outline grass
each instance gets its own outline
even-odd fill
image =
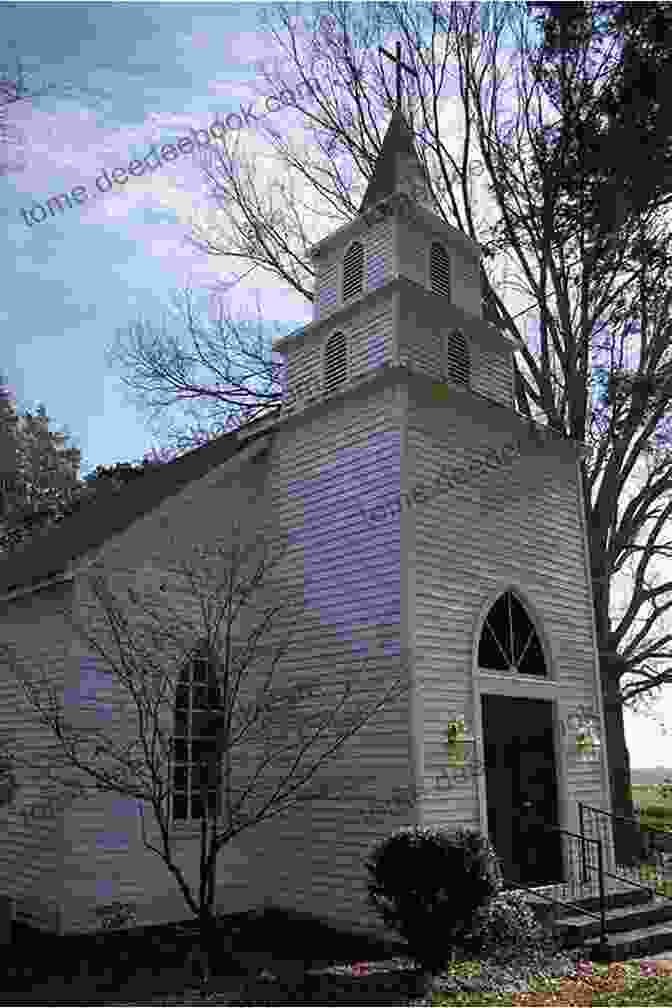
[[[632,787],[633,800],[637,801],[641,807],[640,821],[645,825],[653,829],[664,830],[672,830],[672,796],[663,799],[657,786],[645,786],[641,785]]]

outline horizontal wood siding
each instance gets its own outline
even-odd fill
[[[456,272],[455,303],[465,311],[478,317],[482,317],[481,285],[479,264],[477,259],[465,255],[458,252],[453,260],[460,264]]]
[[[161,607],[172,630],[191,625],[193,641],[200,637],[194,598],[179,570],[183,561],[202,569],[192,548],[212,549],[231,545],[230,522],[238,515],[252,542],[259,529],[259,508],[263,506],[263,466],[234,459],[186,488],[106,544],[87,573],[104,573],[113,596],[137,619],[143,608],[130,603],[127,589],[131,587],[143,603]],[[172,875],[158,854],[147,849],[143,841],[140,811],[144,814],[147,839],[157,848],[163,844],[149,803],[138,804],[119,795],[97,795],[71,803],[65,814],[66,853],[62,867],[63,884],[69,894],[63,922],[67,931],[88,931],[97,927],[95,909],[118,899],[136,904],[139,924],[189,918],[191,913]],[[80,729],[98,733],[118,748],[138,737],[137,712],[130,695],[103,660],[94,660],[95,649],[79,634],[68,696],[73,717],[78,703]],[[232,911],[248,909],[255,904],[248,889],[251,873],[246,856],[235,841],[219,857],[217,867],[216,904]],[[200,846],[200,824],[176,823],[170,837],[175,859],[190,884],[196,888]],[[79,622],[119,658],[103,631],[102,613],[83,572],[76,581]],[[161,668],[172,670],[180,667],[179,648],[167,637],[163,641]],[[169,692],[159,720],[168,738],[172,730],[172,704]],[[222,568],[210,553],[206,563]],[[97,765],[112,766],[101,756]],[[181,639],[188,643],[190,636],[185,632]]]
[[[398,249],[399,261],[399,274],[426,288],[428,280],[427,271],[428,237],[421,229],[404,215],[398,215],[397,224],[399,231]]]
[[[399,520],[379,530],[368,518],[368,508],[399,485],[400,437],[393,396],[381,390],[376,396],[352,393],[303,426],[293,426],[274,445],[267,492],[269,507],[279,528],[289,533],[291,547],[282,583],[282,595],[299,594],[304,608],[285,664],[293,679],[323,674],[335,687],[353,677],[355,682],[378,684],[388,681],[400,667],[401,636]],[[363,863],[373,843],[393,823],[409,822],[410,810],[393,803],[395,787],[410,785],[408,699],[383,711],[356,735],[346,750],[326,766],[314,781],[323,797],[290,814],[275,829],[269,825],[259,834],[270,838],[258,848],[255,862],[260,866],[267,900],[351,922],[375,923],[365,901],[366,870]],[[272,835],[274,858],[263,861]]]
[[[393,276],[393,221],[389,217],[366,230],[361,238],[365,248],[365,291],[372,291],[381,286]]]
[[[450,259],[451,294],[450,302],[466,312],[479,318],[482,317],[480,278],[478,261],[475,255],[471,255],[460,245],[453,242],[449,236],[431,230],[408,218],[404,213],[398,217],[399,239],[399,274],[428,290],[430,289],[430,279],[428,273],[429,250],[433,241],[441,241]]]
[[[512,406],[512,356],[504,344],[499,351],[489,346],[491,334],[480,331],[485,324],[476,319],[470,320],[466,326],[462,317],[437,296],[425,295],[418,291],[405,290],[400,293],[400,320],[399,339],[401,360],[415,371],[433,376],[440,381],[446,374],[446,363],[443,356],[442,340],[451,329],[460,328],[464,333],[468,344],[470,357],[470,386],[476,393],[508,407]]]
[[[517,585],[542,617],[541,629],[548,642],[560,690],[558,703],[562,719],[580,704],[597,709],[589,585],[586,580],[577,495],[575,464],[552,447],[537,448],[514,419],[508,430],[501,414],[474,407],[467,423],[457,408],[431,409],[417,396],[409,415],[409,454],[410,484],[434,485],[443,462],[452,473],[470,461],[521,437],[522,453],[498,470],[464,476],[436,496],[412,508],[415,535],[416,631],[416,667],[421,686],[425,723],[424,774],[430,783],[446,765],[443,736],[447,719],[464,714],[473,724],[472,657],[479,615],[490,596],[501,584]],[[422,809],[429,822],[478,827],[479,813],[475,778],[456,784],[445,799],[428,798]],[[600,765],[568,761],[569,796],[599,804],[603,798]]]
[[[474,349],[474,363],[472,371],[472,386],[475,391],[505,406],[511,406],[513,402],[513,363],[511,353],[505,351],[499,352],[475,344]]]
[[[319,265],[316,280],[314,320],[325,317],[339,306],[339,296],[338,285],[340,273],[340,256],[333,250],[330,254],[326,254],[318,260]]]
[[[387,218],[359,231],[356,237],[363,244],[365,256],[362,297],[367,293],[381,286],[391,278],[394,270],[393,257],[393,227],[391,218]],[[342,291],[339,287],[341,274],[341,264],[344,253],[355,234],[343,235],[342,243],[327,250],[323,250],[317,260],[316,296],[314,314],[315,321],[324,319],[343,305]],[[357,298],[352,298],[347,303],[356,302]]]
[[[277,436],[267,459],[214,471],[135,524],[102,551],[115,595],[130,583],[158,595],[163,582],[165,603],[190,613],[190,603],[177,592],[173,564],[192,545],[226,540],[228,519],[237,514],[250,535],[288,541],[287,557],[269,579],[264,598],[298,600],[300,605],[294,626],[284,615],[268,638],[275,645],[291,630],[289,649],[276,671],[280,684],[324,677],[333,697],[350,680],[373,692],[377,684],[388,682],[401,661],[399,529],[371,530],[362,504],[385,493],[399,478],[400,441],[392,397],[382,392],[365,406],[363,392],[325,406],[321,417]],[[217,905],[230,910],[266,904],[288,905],[353,921],[366,917],[364,861],[384,822],[407,821],[408,809],[380,801],[409,777],[409,728],[402,704],[397,704],[365,728],[315,782],[321,796],[315,803],[242,833],[218,861]],[[142,847],[137,810],[117,811],[104,802],[89,800],[69,808],[66,829],[72,850],[65,863],[64,883],[72,893],[67,924],[69,931],[91,928],[93,906],[117,899],[135,901],[145,922],[189,916],[185,903],[160,858]],[[180,864],[194,880],[198,857],[198,825],[175,825],[173,835]],[[113,710],[104,724],[120,740],[132,729],[130,707],[105,691],[102,679],[96,701]],[[312,832],[305,834],[306,815],[313,821]],[[355,779],[342,794],[348,773]],[[160,842],[154,827],[149,840]]]
[[[35,709],[29,702],[13,670],[3,662],[0,666],[0,705],[3,737],[16,757],[14,770],[17,788],[10,803],[0,808],[0,891],[14,899],[15,918],[43,930],[58,932],[64,896],[61,871],[63,852],[63,834],[62,813],[45,799],[52,792],[46,772],[59,750],[54,736],[37,723]],[[38,684],[42,701],[47,699],[41,683],[48,683],[58,697],[69,668],[72,636],[66,617],[71,607],[72,585],[63,583],[1,603],[2,644],[9,645],[16,659],[19,678]]]
[[[286,401],[294,403],[294,412],[298,412],[313,400],[321,398],[323,385],[322,364],[323,344],[331,333],[338,330],[344,332],[348,341],[348,355],[350,380],[356,381],[393,359],[393,347],[392,304],[391,300],[370,308],[343,324],[328,330],[323,329],[318,333],[289,346],[287,352],[287,392]]]

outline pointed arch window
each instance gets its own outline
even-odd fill
[[[205,647],[201,647],[181,669],[176,689],[172,749],[172,817],[174,821],[200,820],[204,815],[215,816],[220,812],[221,779],[221,754],[218,744],[219,719],[216,714],[221,708],[221,695],[216,678],[217,662]]]
[[[364,248],[361,242],[356,241],[348,247],[343,260],[343,281],[342,285],[343,303],[362,293],[363,287],[364,261]]]
[[[513,675],[548,676],[541,643],[536,630],[525,608],[512,591],[506,591],[492,606],[486,618],[479,643],[478,656],[478,666],[485,670],[508,672]]]
[[[468,342],[462,330],[456,329],[447,334],[445,341],[446,373],[447,379],[452,382],[466,385],[470,385],[470,356]]]
[[[347,338],[345,333],[339,331],[331,335],[326,342],[324,356],[324,393],[328,394],[347,381],[348,373],[347,348]]]
[[[430,251],[430,288],[433,293],[446,297],[450,300],[451,294],[451,285],[450,258],[443,245],[439,242],[433,242]]]

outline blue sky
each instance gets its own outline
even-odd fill
[[[0,364],[18,407],[32,409],[44,401],[54,429],[65,429],[82,452],[82,475],[101,464],[135,460],[161,443],[119,379],[120,368],[106,361],[106,350],[114,343],[115,333],[141,317],[158,324],[172,308],[174,293],[188,286],[201,293],[232,276],[235,263],[201,253],[188,243],[191,213],[209,207],[199,157],[185,153],[171,165],[164,162],[147,177],[135,177],[92,199],[100,174],[148,156],[152,144],[174,142],[251,103],[261,112],[262,102],[256,64],[270,55],[269,37],[260,29],[258,4],[49,4],[0,5],[0,62],[11,64],[15,52],[27,66],[40,68],[28,81],[54,85],[54,93],[32,104],[21,103],[14,120],[22,136],[17,159],[24,164],[0,178],[0,206],[4,238],[0,246],[4,281],[0,318],[3,336]],[[235,316],[254,305],[254,288],[263,289],[264,320],[290,331],[310,318],[309,305],[281,283],[257,273],[226,302]],[[47,199],[85,185],[87,200],[43,218]]]
[[[235,273],[235,261],[204,255],[187,242],[192,217],[210,208],[198,156],[189,154],[91,199],[102,171],[127,168],[131,160],[146,158],[153,144],[172,143],[252,103],[259,114],[265,98],[256,65],[278,54],[259,17],[262,6],[254,3],[20,4],[0,4],[0,64],[11,64],[15,53],[32,72],[28,81],[54,85],[53,95],[19,106],[14,122],[21,135],[16,167],[0,179],[2,299],[0,306],[0,368],[20,409],[45,404],[54,429],[65,430],[82,452],[82,476],[100,464],[137,460],[163,443],[130,400],[117,368],[105,359],[117,331],[142,318],[158,324],[171,312],[174,293],[189,287],[204,294]],[[254,317],[257,291],[269,331],[290,331],[310,319],[310,306],[281,281],[256,272],[236,286],[226,305],[235,315]],[[651,720],[624,713],[634,767],[671,763],[669,742]],[[85,185],[88,198],[41,222],[39,208],[51,197]],[[30,225],[24,218],[32,209],[39,222]],[[317,4],[304,7],[309,17],[321,10]]]

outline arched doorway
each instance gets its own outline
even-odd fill
[[[547,668],[539,635],[523,603],[511,590],[500,595],[487,614],[479,640],[478,657],[479,670],[498,674],[498,690],[489,694],[482,684],[481,701],[488,833],[499,857],[505,879],[513,883],[536,884],[561,881],[563,876],[561,836],[543,827],[558,824],[558,790],[554,738],[554,700],[524,695],[524,680],[547,677]],[[507,678],[512,688],[507,691]]]

